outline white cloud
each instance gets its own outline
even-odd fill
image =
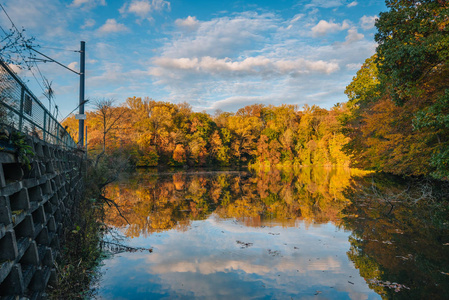
[[[376,20],[378,19],[378,17],[377,15],[373,16],[368,16],[364,15],[360,20],[361,27],[365,30],[368,30],[374,28]]]
[[[358,2],[356,1],[354,1],[350,3],[346,6],[349,8],[354,7],[358,5]]]
[[[355,42],[356,42],[363,39],[364,37],[364,35],[360,33],[358,33],[356,28],[352,28],[348,30],[348,34],[345,39],[346,39],[346,41],[345,43],[349,44]]]
[[[331,20],[332,21],[328,22],[324,20],[320,20],[318,24],[313,27],[312,28],[312,32],[313,36],[322,36],[333,32],[340,31],[350,28],[349,24],[345,19],[342,24],[336,23],[335,23]]]
[[[295,25],[297,23],[305,17],[305,14],[299,14],[295,15],[292,19],[285,23],[290,24],[284,29],[288,30],[292,29]]]
[[[73,2],[68,6],[77,8],[79,7],[83,7],[87,9],[90,9],[95,7],[99,5],[104,6],[106,5],[106,1],[104,0],[73,0]]]
[[[96,22],[94,19],[86,19],[85,22],[80,28],[83,29],[89,28],[95,26]]]
[[[198,28],[200,23],[196,18],[196,17],[189,16],[185,19],[177,19],[175,22],[176,25],[190,30],[194,30]]]
[[[346,65],[346,69],[351,70],[355,70],[355,71],[359,70],[362,66],[364,64],[358,63],[351,63]]]
[[[135,0],[126,3],[119,9],[120,13],[124,14],[129,13],[134,14],[142,19],[146,18],[151,19],[151,13],[153,12],[170,11],[170,2],[163,0]]]
[[[306,8],[317,7],[327,8],[338,7],[343,5],[343,0],[312,0],[311,3],[310,3],[305,6]]]
[[[80,7],[80,6],[89,2],[89,0],[74,0],[70,5],[70,6],[75,7]]]
[[[160,54],[152,60],[144,74],[149,77],[166,92],[165,100],[174,102],[189,101],[195,109],[212,111],[219,108],[228,111],[233,111],[245,105],[257,102],[266,104],[281,103],[302,105],[306,103],[325,106],[329,103],[344,102],[346,98],[343,92],[355,72],[346,65],[361,63],[375,51],[376,44],[366,40],[349,21],[323,21],[315,30],[316,35],[339,31],[347,31],[346,37],[341,35],[332,35],[327,38],[332,42],[324,46],[312,45],[316,42],[310,30],[319,20],[303,15],[298,15],[285,20],[274,14],[259,14],[252,12],[217,18],[206,21],[197,20],[195,31],[186,31],[178,25],[171,34],[172,38],[166,42],[164,46],[157,50]],[[292,30],[286,30],[291,25]]]
[[[17,74],[19,74],[23,71],[22,70],[18,65],[12,64],[8,64],[9,68]]]
[[[124,32],[129,30],[124,24],[118,23],[117,22],[115,19],[108,19],[105,24],[104,24],[98,29],[98,33],[101,34],[115,33],[120,32]]]
[[[67,30],[68,22],[73,16],[74,12],[66,9],[67,8],[58,2],[60,1],[44,0],[37,1],[21,0],[15,0],[13,1],[7,1],[4,5],[9,15],[19,28],[25,28],[28,34],[38,32],[40,39],[46,38],[63,37],[70,35]],[[0,18],[0,24],[7,26],[9,29],[10,24],[4,22],[7,18]],[[65,11],[65,13],[61,13],[61,11]]]
[[[314,72],[318,73],[329,74],[336,72],[339,68],[338,63],[334,62],[327,62],[322,60],[314,61],[309,61],[301,58],[293,61],[286,60],[282,60],[275,63],[275,64],[281,72],[281,73],[298,74]]]
[[[177,35],[162,48],[163,56],[172,57],[198,57],[209,56],[223,58],[232,56],[247,49],[254,49],[256,44],[263,45],[270,33],[278,29],[277,20],[273,14],[259,14],[252,12],[237,15],[233,17],[226,17],[218,18],[203,22],[198,21],[197,30],[191,34],[181,35]]]
[[[339,69],[338,63],[332,62],[326,62],[322,60],[316,61],[311,61],[300,58],[295,60],[273,60],[263,56],[255,57],[249,57],[241,61],[232,61],[230,58],[220,59],[207,56],[200,58],[169,58],[165,57],[155,58],[154,63],[159,67],[151,73],[156,76],[164,76],[168,72],[184,70],[185,71],[214,75],[229,76],[279,76],[288,75],[297,76],[301,74],[314,73],[331,74]]]
[[[296,15],[295,15],[291,21],[290,22],[290,23],[294,23],[301,19],[306,15],[302,14],[298,14]]]
[[[121,83],[125,77],[123,67],[118,63],[107,63],[102,67],[103,71],[100,75],[94,76],[89,77],[89,85],[93,87],[98,87]]]
[[[143,18],[150,12],[152,8],[150,3],[145,1],[135,1],[131,3],[128,8],[128,12],[133,13],[142,18]]]
[[[78,63],[76,62],[71,62],[67,67],[73,70],[76,70]]]

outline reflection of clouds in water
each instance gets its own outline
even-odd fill
[[[327,257],[330,251],[338,250],[338,245],[343,245],[339,252],[343,252],[348,248],[347,233],[337,232],[315,232],[308,231],[304,232],[297,229],[276,227],[270,228],[251,228],[243,227],[230,221],[215,222],[193,222],[202,224],[183,234],[174,233],[166,238],[164,245],[156,246],[155,253],[146,257],[148,263],[157,265],[151,269],[155,273],[186,272],[197,272],[203,274],[210,274],[216,272],[230,272],[236,270],[262,275],[274,270],[284,272],[297,270],[299,265],[300,272],[311,270],[338,270],[343,263],[333,257]],[[332,239],[331,233],[334,237],[337,233],[344,238],[346,242],[328,245],[322,241],[326,238]],[[242,249],[237,240],[253,243],[248,248]],[[314,261],[307,260],[314,255],[321,259]],[[186,257],[197,257],[196,261],[186,261]],[[274,232],[280,235],[269,235]],[[175,246],[183,244],[182,248]]]
[[[218,227],[219,229],[228,233],[249,234],[262,233],[267,234],[271,233],[275,234],[278,233],[277,228],[280,228],[285,234],[276,236],[278,240],[291,244],[292,244],[291,234],[298,235],[303,239],[306,238],[310,238],[316,240],[316,238],[331,239],[337,234],[348,238],[349,234],[348,234],[338,230],[332,223],[320,224],[314,224],[310,226],[308,223],[302,220],[296,220],[295,227],[291,228],[287,227],[287,228],[280,227],[278,223],[273,222],[273,226],[261,227],[250,227],[244,226],[239,222],[220,219],[215,215],[213,214],[205,221],[210,223],[214,227]],[[334,239],[332,242],[334,246],[337,243],[346,248],[348,244],[347,239]]]
[[[234,256],[239,254],[248,253],[255,255],[264,254],[268,249],[280,251],[285,256],[295,256],[302,255],[308,256],[314,254],[321,255],[333,252],[341,252],[343,253],[349,249],[348,238],[349,233],[336,230],[332,224],[325,224],[306,230],[300,228],[293,228],[271,227],[261,228],[245,227],[230,220],[218,221],[214,218],[210,218],[204,222],[193,222],[190,230],[183,233],[172,231],[167,232],[162,245],[156,245],[159,243],[158,238],[140,239],[133,240],[133,246],[137,246],[144,247],[148,246],[148,241],[155,241],[150,245],[155,247],[155,254],[160,253],[164,253],[160,259],[168,260],[167,254],[173,257],[181,257],[196,254],[200,257],[205,253],[214,256],[219,256],[223,253],[229,253]],[[239,245],[235,242],[238,240],[254,244],[242,252]],[[183,245],[182,248],[175,245]],[[258,253],[254,253],[257,249]]]
[[[195,273],[199,273],[205,275],[221,272],[227,273],[239,270],[252,274],[258,274],[263,275],[273,270],[267,266],[253,265],[252,262],[232,260],[228,260],[220,261],[212,260],[214,261],[206,261],[194,262],[182,261],[173,263],[165,264],[159,264],[151,269],[151,273],[157,273],[161,274],[166,273],[173,273],[178,272],[182,273],[186,272]]]
[[[337,230],[331,223],[310,227],[306,231],[301,223],[298,228],[269,227],[265,228],[242,227],[239,223],[229,220],[220,220],[212,215],[207,221],[195,221],[188,232],[168,231],[161,235],[154,235],[146,239],[131,239],[132,246],[154,246],[154,253],[129,253],[120,258],[126,267],[109,264],[110,268],[117,268],[118,273],[131,273],[125,268],[132,269],[136,275],[131,283],[137,287],[145,284],[156,285],[156,290],[163,290],[172,297],[179,296],[201,298],[226,298],[245,295],[249,298],[284,298],[290,295],[297,295],[303,298],[314,295],[317,290],[323,291],[319,296],[326,298],[334,298],[367,299],[370,290],[348,259],[345,252],[349,249],[348,237],[349,233]],[[250,247],[242,249],[237,240],[253,243]]]

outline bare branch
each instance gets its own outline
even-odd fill
[[[107,203],[109,207],[114,206],[121,217],[126,221],[129,226],[130,224],[130,223],[127,219],[122,213],[120,209],[120,206],[114,201],[105,197],[106,196],[101,195],[100,198],[101,200],[105,201],[106,205]]]

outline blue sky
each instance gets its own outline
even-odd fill
[[[384,0],[282,0],[242,1],[133,0],[129,1],[103,0],[0,0],[17,27],[25,28],[27,37],[34,37],[42,52],[77,70],[79,66],[79,53],[49,48],[78,49],[81,40],[86,41],[86,99],[112,98],[121,104],[128,97],[149,97],[158,101],[187,102],[197,111],[213,113],[217,110],[234,111],[246,105],[257,103],[278,105],[284,103],[302,105],[307,104],[328,108],[339,102],[347,101],[343,91],[364,61],[374,53],[376,47],[374,22],[379,13],[386,10]],[[50,62],[38,66],[51,83],[55,93],[55,101],[59,108],[59,119],[78,105],[78,76]],[[35,94],[48,103],[42,95],[42,91],[30,73],[22,70],[19,74],[29,83]],[[3,28],[9,27],[5,13],[0,14],[0,23]]]

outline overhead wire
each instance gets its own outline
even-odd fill
[[[8,33],[4,30],[4,29],[0,24],[0,28],[3,32],[5,36],[5,38],[1,41],[3,41],[10,38]]]
[[[51,102],[53,101],[54,103],[55,106],[56,104],[52,98],[50,88],[51,90],[51,86],[48,83],[48,82],[47,78],[43,75],[36,61],[33,61],[34,64],[38,72],[39,73],[43,83],[44,83],[46,90],[43,94],[48,98],[49,102],[49,110],[51,113]],[[32,54],[31,51],[29,51],[30,55]],[[46,92],[47,94],[46,96],[45,94]]]
[[[75,52],[81,52],[78,50],[68,49],[53,47],[43,46],[39,46],[40,48],[47,49],[58,50],[62,51]]]
[[[49,111],[51,111],[51,99],[45,95],[46,91],[45,89],[37,78],[34,72],[33,71],[33,67],[26,59],[26,58],[14,43],[15,42],[11,40],[11,36],[1,27],[1,28],[4,33],[6,38],[8,38],[13,45],[19,56],[21,57],[23,61],[41,89],[45,97],[46,96],[49,100]],[[19,36],[21,36],[21,33],[11,18],[2,4],[0,2],[0,6],[7,17],[11,23],[13,27]],[[43,81],[44,83],[45,81],[44,77],[45,78],[38,67],[36,62],[34,62],[35,65]],[[29,50],[28,49],[30,56],[35,55]]]
[[[44,88],[45,88],[44,94],[49,101],[49,110],[51,113],[51,109],[52,97],[50,94],[50,90],[51,88],[49,84],[48,86],[48,81],[44,75],[42,73],[39,67],[35,61],[34,64],[39,73],[44,84]]]
[[[14,23],[5,9],[1,3],[0,2],[0,7],[1,7],[11,23],[14,28],[20,33],[20,32],[17,27],[16,27]]]
[[[51,97],[46,95],[45,88],[41,84],[37,78],[33,71],[33,67],[29,62],[33,62],[40,75],[44,83],[48,81],[42,73],[38,65],[37,64],[36,60],[32,61],[27,61],[23,54],[17,47],[12,39],[10,34],[9,34],[0,26],[1,29],[5,35],[6,38],[8,38],[17,52],[17,53],[22,59],[25,64],[35,79],[38,85],[42,90],[44,95],[49,101],[49,112],[51,112],[51,104],[52,100]],[[23,38],[22,34],[10,17],[3,5],[0,2],[0,6],[7,17],[11,23],[13,27],[19,36]],[[42,48],[52,49],[65,51],[76,52],[81,52],[78,50],[66,49],[54,47],[47,47],[39,46]],[[36,56],[31,50],[35,50],[25,43],[24,42],[25,49],[26,47],[31,57]],[[59,109],[54,100],[54,108],[56,112],[56,119],[59,113]],[[83,104],[87,102],[89,100],[84,100]],[[79,107],[80,103],[75,109]],[[59,62],[52,60],[57,63]],[[73,72],[78,73],[72,70]]]

